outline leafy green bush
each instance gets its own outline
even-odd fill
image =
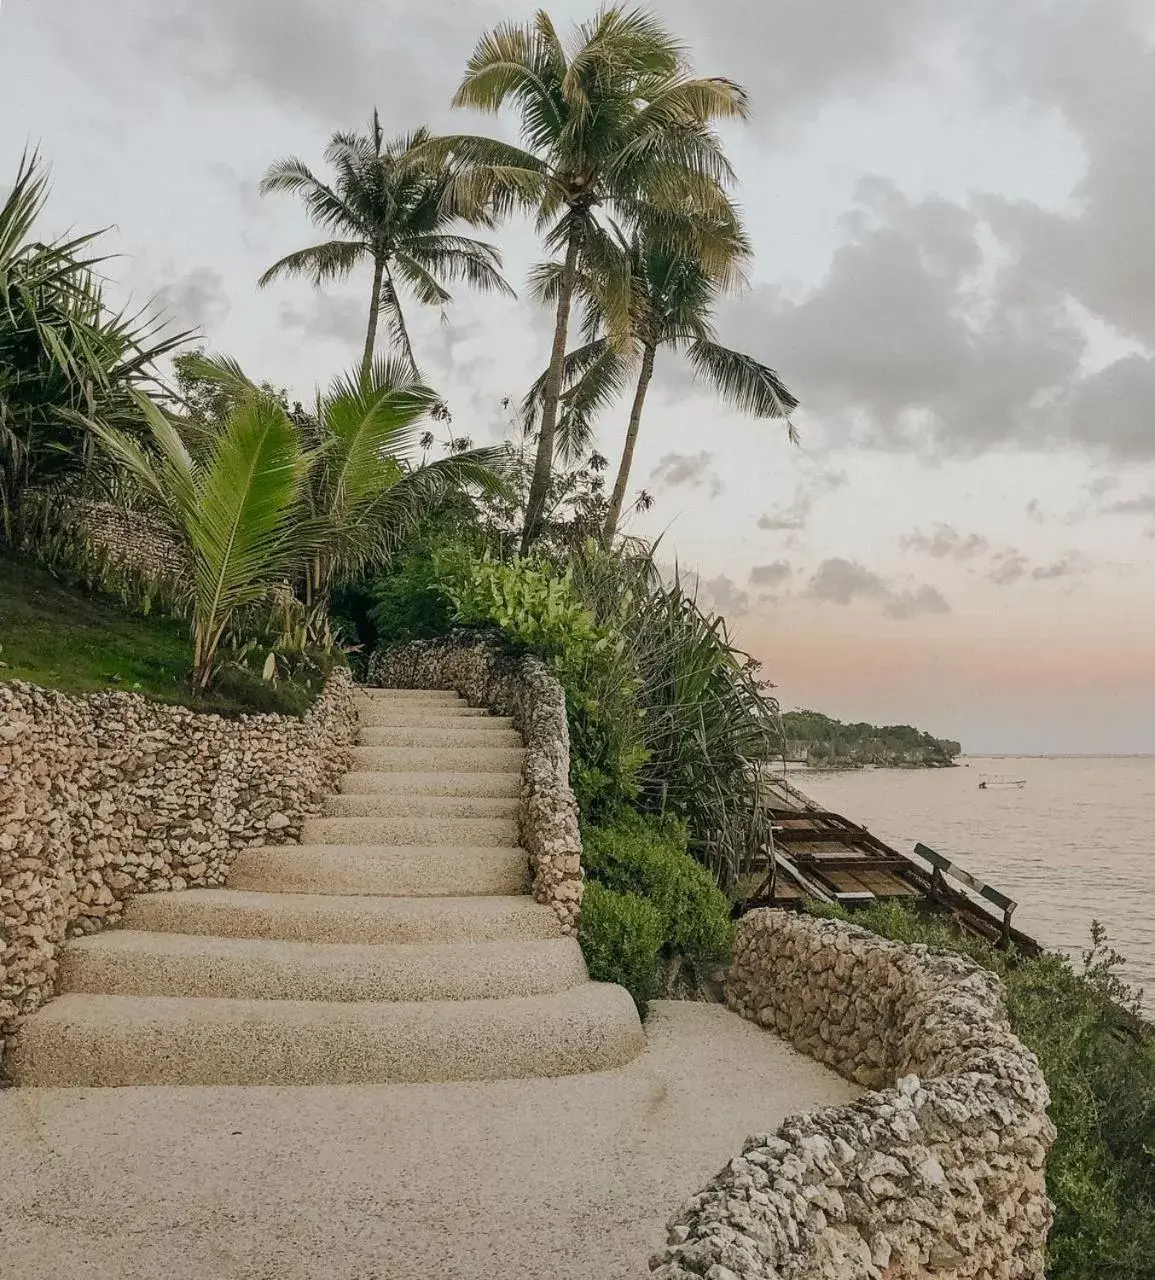
[[[650,902],[661,915],[663,949],[693,962],[708,962],[726,959],[732,950],[733,931],[728,902],[707,870],[688,853],[686,827],[675,820],[648,817],[625,809],[609,826],[583,825],[583,865],[589,878],[617,892],[635,894]]]
[[[1047,1280],[1149,1280],[1155,1249],[1155,1028],[1140,1019],[1138,997],[1117,976],[1121,957],[1106,944],[1104,929],[1096,922],[1081,967],[1054,953],[1029,958],[998,950],[983,941],[962,933],[949,918],[916,913],[891,905],[853,913],[853,921],[888,938],[962,952],[1004,978],[1009,1016],[1014,1031],[1038,1057],[1052,1096],[1050,1113],[1059,1133],[1047,1165],[1048,1192],[1055,1205],[1055,1220],[1048,1246]],[[842,908],[807,908],[826,917],[848,918]]]
[[[628,990],[643,1015],[656,989],[659,958],[664,936],[662,913],[651,903],[634,893],[616,891],[592,880],[586,884],[579,929],[580,943],[593,980],[618,983]]]
[[[460,548],[445,548],[434,557],[440,588],[453,606],[453,621],[467,626],[494,626],[513,642],[537,654],[548,664],[565,690],[571,737],[573,787],[586,817],[611,813],[637,795],[639,770],[646,758],[637,703],[638,682],[629,669],[623,639],[609,627],[599,625],[577,596],[569,568],[562,572],[546,560],[527,558],[504,562]]]
[[[445,634],[452,625],[452,607],[450,601],[441,589],[434,554],[425,546],[399,559],[391,570],[377,579],[372,588],[374,602],[370,611],[370,617],[375,628],[377,644],[383,648]]]

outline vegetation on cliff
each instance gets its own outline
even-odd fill
[[[851,768],[869,765],[889,767],[949,767],[961,752],[961,743],[937,738],[908,725],[876,726],[865,723],[845,723],[812,710],[799,710],[783,713],[781,718],[787,759],[830,768]]]

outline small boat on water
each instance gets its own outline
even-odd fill
[[[982,774],[977,787],[982,790],[991,789],[1021,789],[1027,784],[1025,779],[1008,775],[998,775]]]

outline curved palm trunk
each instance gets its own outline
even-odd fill
[[[369,313],[366,339],[361,368],[362,381],[367,383],[371,375],[379,317],[382,283],[386,265],[383,257],[375,256],[374,263],[373,285]]]
[[[401,306],[400,299],[391,272],[386,264],[385,270],[392,309],[397,331],[401,339],[403,347],[412,370],[415,375],[419,375],[420,371],[417,365]]]
[[[644,404],[654,369],[656,346],[650,342],[645,347],[621,459],[611,496],[602,536],[603,545],[608,548],[612,543],[619,522],[634,455]]]
[[[533,474],[528,498],[521,544],[521,554],[525,554],[539,533],[551,477],[557,417],[563,377],[571,305],[577,277],[577,263],[580,250],[581,226],[576,216],[571,223],[558,299],[556,324],[550,363],[543,395],[539,439]]]

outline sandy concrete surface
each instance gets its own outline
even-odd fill
[[[0,1092],[0,1274],[32,1280],[346,1280],[642,1280],[648,1254],[663,1242],[665,1219],[736,1153],[746,1133],[771,1130],[791,1111],[849,1100],[858,1090],[758,1028],[718,1006],[657,1002],[647,1023],[649,1048],[626,1068],[594,1075],[467,1084],[270,1088],[11,1089]]]

